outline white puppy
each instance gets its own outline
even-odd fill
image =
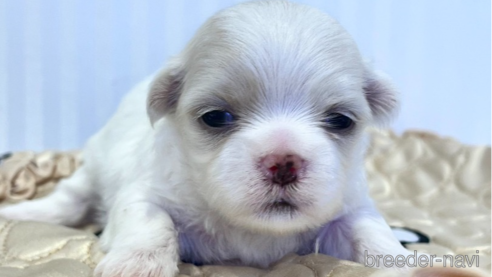
[[[363,263],[365,253],[390,255],[407,254],[369,199],[364,173],[365,131],[367,126],[384,124],[393,116],[398,105],[394,90],[388,82],[365,65],[352,39],[333,19],[316,9],[283,1],[262,1],[241,4],[220,12],[205,23],[181,54],[172,59],[164,70],[137,86],[124,100],[117,112],[105,127],[90,139],[83,151],[84,164],[73,176],[61,182],[54,193],[45,198],[5,208],[0,214],[9,218],[41,221],[73,226],[90,219],[98,212],[97,220],[105,228],[100,242],[107,254],[95,270],[95,276],[175,276],[179,260],[201,264],[237,264],[265,267],[291,252],[306,254],[314,251]]]

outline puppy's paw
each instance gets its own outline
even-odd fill
[[[96,267],[94,273],[94,277],[175,277],[178,273],[178,257],[177,253],[165,248],[160,248],[151,250],[145,249],[130,250],[122,249],[114,250],[110,251]]]
[[[36,203],[32,204],[31,202],[24,202],[8,206],[0,209],[0,217],[13,220],[30,221],[46,221],[45,218],[39,211],[43,211],[46,210],[44,206],[40,205],[36,205]]]
[[[56,195],[53,194],[48,197],[27,201],[4,207],[0,210],[0,217],[13,220],[26,221],[35,221],[70,226],[78,225],[84,217],[88,203],[84,204],[79,201],[72,199],[70,203],[66,201],[59,201],[60,194]]]

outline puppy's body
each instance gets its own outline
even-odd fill
[[[178,260],[208,264],[239,264],[265,267],[291,252],[305,254],[315,251],[363,263],[364,253],[397,255],[406,253],[374,208],[365,184],[363,157],[366,145],[364,130],[369,125],[382,123],[391,117],[397,105],[391,85],[364,65],[352,40],[334,20],[314,9],[281,1],[265,1],[242,4],[221,12],[205,23],[183,52],[171,61],[163,71],[138,85],[124,100],[117,112],[107,125],[89,140],[83,152],[84,164],[72,177],[61,182],[54,193],[46,198],[5,208],[0,214],[11,218],[43,221],[73,226],[93,217],[95,210],[101,224],[105,226],[101,242],[108,254],[94,271],[101,276],[173,276],[177,271]]]

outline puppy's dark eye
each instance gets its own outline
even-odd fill
[[[348,117],[338,113],[332,113],[327,116],[325,120],[326,123],[328,128],[336,130],[344,130],[350,128],[354,124],[352,120]]]
[[[234,118],[232,114],[226,111],[215,110],[215,111],[208,112],[206,113],[201,117],[204,123],[211,127],[218,128],[229,126],[234,123]]]

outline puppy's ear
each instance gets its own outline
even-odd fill
[[[166,114],[172,113],[175,111],[184,81],[184,70],[182,64],[178,61],[174,60],[168,64],[168,66],[158,73],[151,84],[147,100],[147,111],[151,124],[152,125]]]
[[[383,72],[373,71],[369,69],[367,71],[364,88],[365,96],[371,109],[373,120],[373,124],[379,127],[386,127],[398,113],[400,107],[398,93],[391,83],[388,77]]]

